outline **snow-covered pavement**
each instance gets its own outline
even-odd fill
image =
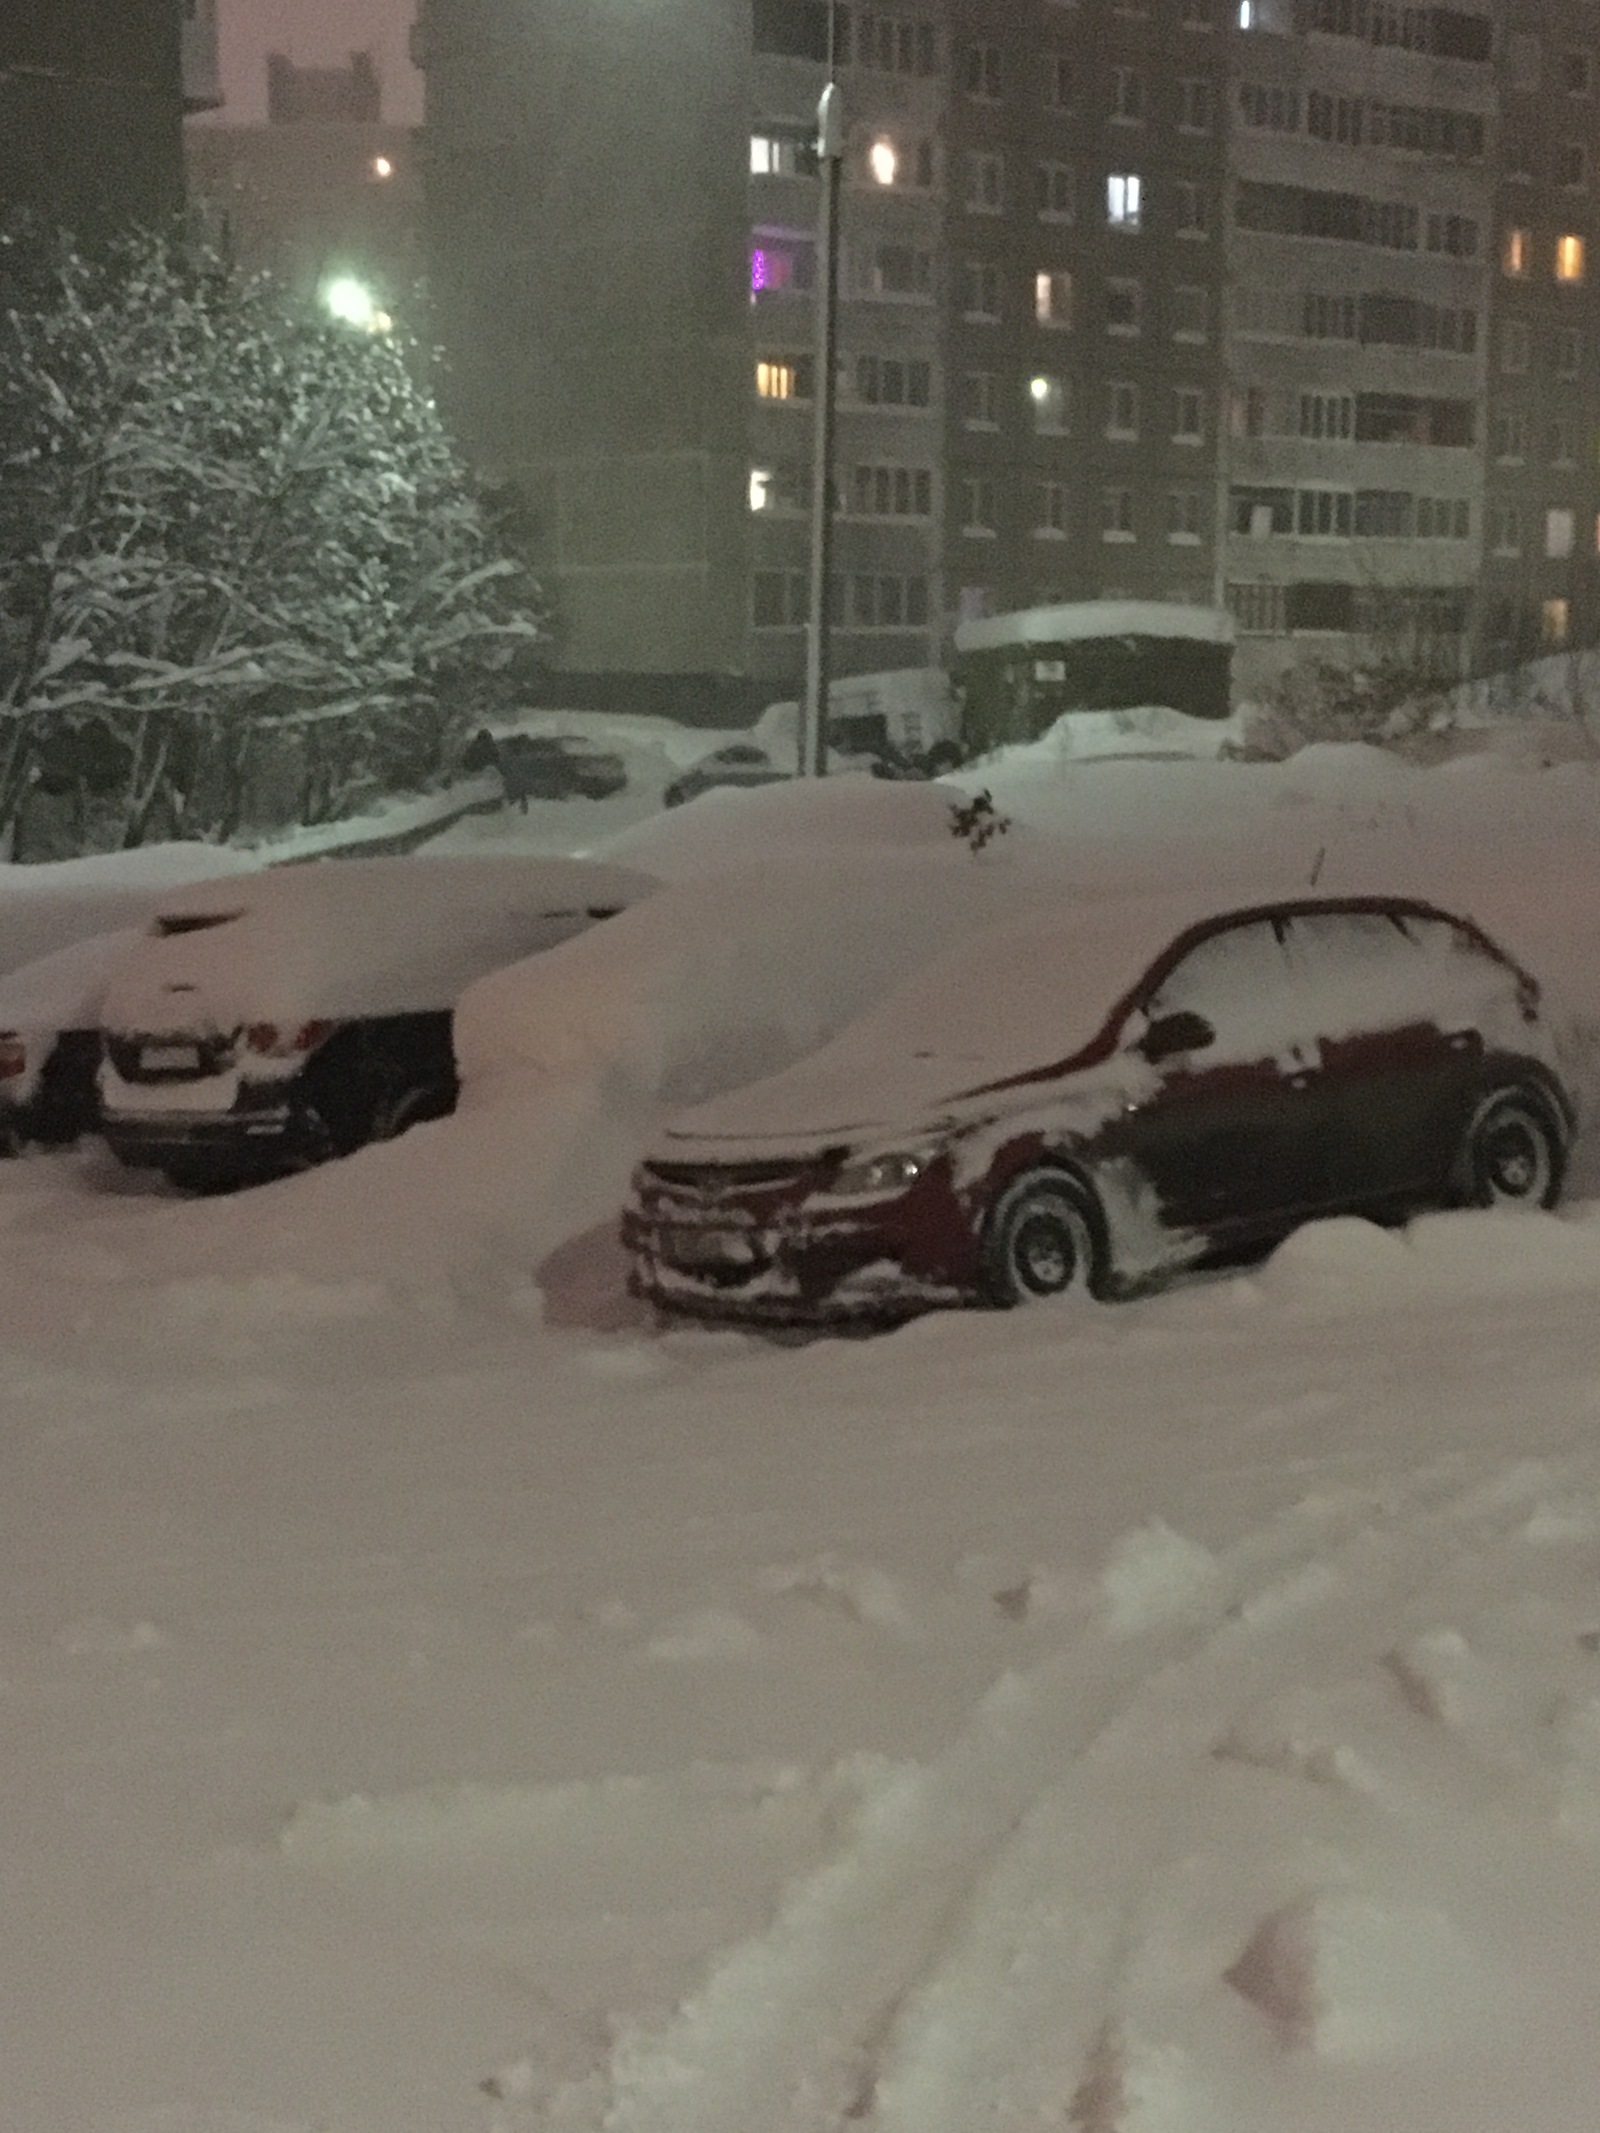
[[[719,2133],[1061,2126],[1101,2133],[1578,2127],[1600,2071],[1593,1948],[1600,1883],[1600,1211],[1562,1218],[1440,1217],[1401,1241],[1351,1224],[1305,1232],[1262,1271],[1114,1309],[932,1318],[886,1339],[778,1349],[718,1334],[560,1333],[454,1317],[420,1325],[360,1284],[177,1282],[149,1292],[139,1325],[49,1324],[38,1294],[5,1315],[0,1702],[8,1713],[0,1899],[0,2123],[11,2133],[567,2133]],[[67,1238],[87,1205],[58,1161],[7,1173]]]

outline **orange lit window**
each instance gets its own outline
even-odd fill
[[[1547,644],[1562,644],[1567,640],[1570,620],[1569,602],[1564,598],[1549,598],[1542,603],[1541,614],[1541,638]]]
[[[1524,228],[1512,227],[1505,232],[1502,256],[1503,271],[1509,276],[1519,276],[1526,274],[1528,270],[1530,247],[1530,232]]]
[[[1578,282],[1584,278],[1585,264],[1585,249],[1584,240],[1581,236],[1568,233],[1558,238],[1556,249],[1556,279],[1565,282]]]

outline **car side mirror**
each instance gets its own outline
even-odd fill
[[[1134,1048],[1152,1066],[1178,1054],[1204,1049],[1214,1043],[1216,1035],[1213,1025],[1203,1016],[1193,1011],[1184,1010],[1165,1015],[1151,1022]]]

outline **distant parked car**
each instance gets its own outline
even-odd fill
[[[175,1183],[198,1187],[246,1183],[340,1155],[452,1110],[458,1090],[451,1038],[454,1001],[474,979],[579,933],[654,889],[650,877],[581,860],[417,857],[337,860],[276,870],[174,894],[112,971],[103,1004],[104,1054],[98,1077],[102,1131],[125,1163],[160,1168]]]
[[[494,734],[486,728],[476,734],[462,757],[464,770],[499,769],[508,802],[526,811],[529,798],[563,800],[577,796],[600,800],[626,788],[628,780],[624,758],[575,735]]]
[[[101,1052],[101,1005],[111,969],[141,935],[135,927],[73,943],[0,979],[0,1152],[14,1152],[29,1143],[66,1144],[95,1129],[98,1121],[97,1075]]]
[[[763,749],[752,744],[735,743],[710,753],[668,784],[662,793],[665,806],[680,805],[718,786],[749,787],[784,781],[791,774],[777,767]]]
[[[1575,1118],[1536,981],[1470,922],[1414,900],[1358,898],[1277,903],[1176,927],[1171,904],[1029,921],[979,936],[795,1068],[679,1116],[638,1170],[624,1224],[636,1291],[660,1305],[721,1317],[815,1320],[901,1317],[936,1304],[1013,1305],[1081,1290],[1110,1297],[1178,1269],[1262,1251],[1304,1220],[1346,1212],[1387,1220],[1442,1206],[1551,1206],[1560,1192]]]

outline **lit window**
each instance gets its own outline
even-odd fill
[[[1035,313],[1039,323],[1062,328],[1070,328],[1072,321],[1073,282],[1070,272],[1057,270],[1037,272],[1035,279]]]
[[[1567,233],[1557,239],[1555,277],[1562,282],[1574,283],[1583,280],[1585,269],[1585,240],[1577,234]]]
[[[774,468],[752,467],[749,476],[749,508],[754,512],[769,510],[773,507],[776,476]]]
[[[792,135],[767,132],[752,133],[750,144],[750,170],[752,175],[796,176],[801,173],[801,143]]]
[[[1567,642],[1570,617],[1569,602],[1564,598],[1551,598],[1543,601],[1541,608],[1541,640],[1547,644],[1558,645]]]
[[[382,181],[391,178],[394,173],[394,164],[390,158],[380,154],[373,158],[370,167],[372,176],[377,180]]]
[[[1043,435],[1064,435],[1068,432],[1070,406],[1067,380],[1061,376],[1035,375],[1029,380],[1029,392],[1035,433]]]
[[[1107,178],[1107,219],[1110,226],[1135,231],[1140,227],[1142,207],[1142,181],[1137,173],[1110,173]]]
[[[898,166],[898,157],[893,143],[886,138],[880,138],[871,145],[868,156],[868,166],[873,180],[881,186],[890,186],[894,183]]]
[[[763,399],[785,401],[808,401],[813,397],[814,359],[808,355],[757,359],[755,367],[755,384],[757,395]]]
[[[1569,507],[1553,507],[1545,512],[1545,556],[1550,559],[1566,559],[1572,555],[1575,535],[1575,514]]]
[[[1503,271],[1510,276],[1522,276],[1528,272],[1530,253],[1530,232],[1524,227],[1511,227],[1505,233],[1502,252]]]

